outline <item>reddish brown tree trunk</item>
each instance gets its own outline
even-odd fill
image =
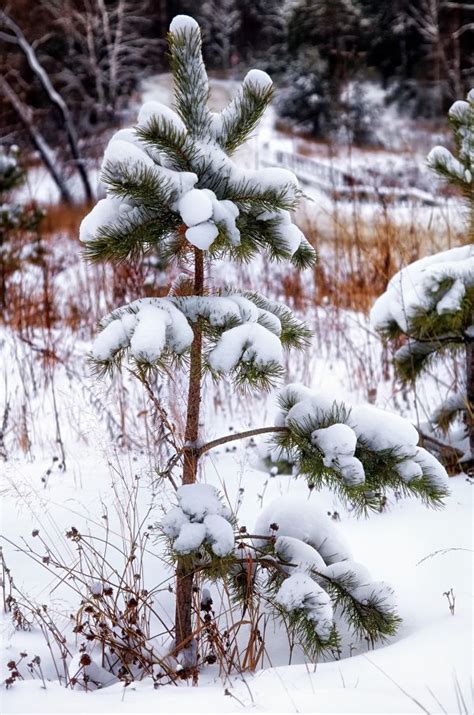
[[[191,355],[185,435],[185,447],[184,445],[182,484],[191,484],[196,481],[199,455],[197,442],[199,435],[199,427],[201,396],[202,366],[202,334],[200,325],[197,321],[194,327],[194,339],[191,350]],[[192,606],[194,573],[188,571],[183,564],[178,561],[176,572],[176,604],[175,627],[175,643],[177,651],[192,645],[193,634],[192,625]],[[203,253],[195,247],[194,295],[203,295],[204,287],[204,268]],[[194,664],[188,661],[188,667]]]

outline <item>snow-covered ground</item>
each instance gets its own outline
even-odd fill
[[[344,508],[330,492],[310,493],[304,481],[284,474],[273,475],[262,463],[259,449],[250,442],[236,449],[221,447],[204,460],[202,479],[220,489],[238,513],[240,523],[253,526],[260,510],[277,496],[298,495],[333,515],[336,510],[341,518],[335,523],[349,543],[354,557],[369,569],[374,578],[389,582],[394,588],[403,623],[396,637],[372,650],[355,643],[344,646],[340,660],[308,665],[297,652],[290,666],[284,637],[269,627],[268,654],[260,671],[222,680],[212,665],[204,668],[198,689],[187,683],[161,686],[155,691],[150,681],[136,682],[124,689],[119,683],[89,694],[60,687],[41,632],[14,630],[8,613],[2,616],[2,671],[6,678],[6,661],[17,660],[21,651],[40,656],[47,686],[19,666],[25,679],[2,691],[2,712],[214,712],[255,711],[352,713],[469,712],[471,692],[472,578],[472,481],[461,475],[450,480],[451,495],[442,511],[431,511],[411,500],[393,500],[382,513],[360,520]],[[138,508],[148,521],[155,522],[173,499],[167,486],[150,488],[152,465],[139,449],[124,450],[114,445],[100,409],[119,415],[105,384],[88,383],[95,399],[76,376],[58,367],[54,384],[67,469],[64,473],[51,458],[59,455],[51,389],[31,389],[28,410],[32,418],[30,453],[22,457],[19,449],[2,466],[2,533],[10,540],[2,546],[16,586],[38,603],[48,603],[72,649],[79,647],[66,615],[78,609],[78,597],[54,576],[11,544],[24,545],[23,539],[42,548],[30,535],[38,528],[42,538],[72,563],[75,553],[63,534],[72,527],[100,538],[104,509],[108,515],[113,537],[120,541],[120,528],[112,513],[124,494],[123,485],[140,478]],[[239,428],[271,419],[272,401],[258,401],[253,409],[225,408],[210,419],[207,436],[219,435],[227,427]],[[2,369],[8,372],[9,396],[13,411],[22,399],[21,358],[6,339]],[[161,560],[159,544],[147,547],[147,582],[169,584],[170,573]],[[83,375],[87,343],[77,343],[70,361]],[[171,620],[173,606],[168,593],[157,595],[157,606]],[[132,409],[139,409],[140,397],[129,380],[126,385]],[[329,388],[325,371],[313,372],[312,386]],[[450,613],[446,592],[452,589],[455,599],[454,615]],[[341,391],[340,374],[332,377],[335,395]],[[457,700],[459,689],[466,702],[466,710]],[[208,416],[213,413],[212,404],[207,403]]]

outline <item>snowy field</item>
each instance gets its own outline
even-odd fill
[[[27,677],[2,694],[2,712],[228,712],[249,711],[362,713],[469,712],[472,660],[472,482],[461,475],[450,481],[451,495],[442,511],[436,512],[405,499],[391,504],[383,513],[361,521],[345,511],[329,492],[310,495],[303,481],[284,475],[273,476],[259,468],[255,448],[249,446],[232,453],[217,453],[203,465],[203,481],[225,488],[231,506],[241,501],[239,515],[243,523],[254,523],[258,510],[277,496],[300,495],[326,511],[340,513],[338,524],[355,556],[367,566],[374,577],[388,581],[394,588],[403,625],[393,641],[349,658],[346,651],[340,660],[312,665],[286,665],[284,652],[275,636],[272,652],[259,673],[221,680],[211,666],[203,671],[198,690],[184,683],[153,689],[149,682],[134,683],[125,689],[119,683],[90,694],[65,690],[56,683],[46,646],[40,632],[14,632],[9,616],[2,616],[3,661],[17,659],[19,651],[41,656],[46,683]],[[51,470],[51,459],[35,448],[29,460],[12,459],[3,471],[3,533],[18,545],[36,529],[60,551],[70,549],[63,535],[70,526],[97,534],[104,508],[113,512],[111,482],[120,471],[127,482],[140,474],[140,510],[151,522],[170,497],[159,492],[150,500],[149,470],[142,456],[107,449],[107,435],[97,440],[101,428],[94,414],[81,405],[74,434],[69,428],[66,434],[67,471]],[[57,591],[58,579],[9,544],[5,544],[5,555],[18,587],[40,603],[49,602],[55,613],[62,613],[67,634],[67,603],[74,604],[72,593]],[[158,548],[150,545],[148,576],[166,582]],[[72,408],[72,386],[65,383],[56,386],[66,412]],[[55,432],[49,405],[39,418],[45,436]],[[450,613],[445,592],[452,589],[456,600],[454,614]],[[160,603],[169,616],[170,603],[162,596]],[[466,701],[466,709],[458,702],[458,687]],[[75,638],[69,634],[72,649]]]
[[[203,667],[197,688],[185,681],[154,687],[150,678],[127,685],[112,680],[93,692],[61,687],[57,679],[64,665],[54,643],[51,649],[38,627],[14,628],[10,612],[1,614],[1,680],[9,677],[8,661],[18,662],[19,679],[0,693],[2,713],[295,712],[324,713],[472,713],[473,551],[473,480],[462,474],[449,479],[450,496],[441,510],[430,510],[414,500],[392,497],[380,513],[359,519],[327,490],[310,492],[304,480],[271,468],[264,460],[265,439],[215,450],[202,461],[201,481],[218,487],[241,522],[252,530],[261,510],[276,498],[300,497],[331,517],[357,561],[363,562],[374,578],[392,585],[402,623],[396,636],[375,646],[345,638],[338,657],[309,665],[296,647],[290,665],[286,636],[273,620],[267,621],[267,647],[255,673],[225,676],[215,664]],[[25,341],[8,328],[0,331],[0,405],[8,404],[10,415],[3,445],[7,458],[1,464],[3,554],[15,586],[27,602],[44,605],[56,623],[74,663],[82,641],[72,627],[81,601],[68,571],[49,568],[48,555],[73,569],[81,556],[74,541],[64,535],[72,529],[108,543],[113,565],[131,538],[129,523],[151,525],[142,550],[144,587],[154,591],[154,606],[168,625],[173,621],[172,572],[152,528],[175,500],[171,484],[157,479],[158,441],[152,410],[142,387],[127,373],[111,387],[107,378],[96,382],[87,363],[94,320],[110,308],[110,296],[101,287],[109,274],[80,264],[79,245],[61,237],[54,248],[59,268],[53,278],[65,316],[76,296],[79,327],[66,326],[64,331],[33,329]],[[288,378],[342,398],[372,402],[415,419],[449,386],[431,375],[419,385],[418,401],[394,388],[392,372],[385,370],[382,346],[361,314],[325,306],[309,308],[302,317],[315,334],[309,356],[287,360]],[[276,409],[274,397],[239,400],[230,387],[220,386],[214,395],[210,380],[205,399],[206,439],[272,422]],[[231,280],[269,291],[273,299],[282,299],[283,270],[257,262],[240,270],[217,265],[215,279],[222,284]],[[264,157],[279,151],[295,152],[295,141],[276,132],[269,112],[259,139],[253,138],[239,160],[244,166],[259,167]],[[445,197],[439,205],[416,207],[417,221],[425,225],[455,226],[457,205]],[[311,201],[306,202],[305,217],[324,223],[331,204],[322,191],[306,186]],[[150,80],[143,88],[143,100],[169,101],[169,77]],[[32,172],[28,188],[38,200],[54,200],[54,193],[39,173]],[[173,404],[173,419],[178,419],[185,400],[185,385],[178,380],[173,390],[163,395]],[[365,167],[373,158],[358,154],[337,159],[339,169]],[[233,84],[217,82],[213,84],[217,109],[228,99]],[[382,171],[405,160],[396,150],[376,159]],[[414,207],[400,206],[393,211],[401,226],[415,214]],[[40,275],[34,269],[22,279],[33,294]],[[157,649],[169,646],[166,635],[156,633]],[[367,206],[363,210],[370,219],[381,207]],[[3,571],[3,599],[8,595],[8,577]],[[215,604],[226,597],[212,586]],[[26,666],[39,655],[40,668]],[[421,175],[421,157],[414,158]],[[89,291],[92,280],[100,287]]]

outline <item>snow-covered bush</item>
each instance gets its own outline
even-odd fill
[[[465,388],[462,393],[449,396],[447,402],[439,407],[432,416],[434,424],[446,430],[458,414],[462,413],[470,440],[470,458],[474,457],[474,348],[474,138],[474,90],[470,91],[466,101],[456,101],[449,111],[449,119],[453,130],[456,148],[455,155],[444,147],[435,147],[428,156],[428,163],[440,176],[461,190],[469,211],[467,233],[468,244],[423,258],[404,268],[391,279],[385,292],[374,304],[371,314],[372,325],[387,339],[394,341],[404,336],[405,340],[395,353],[394,360],[398,374],[405,380],[413,379],[442,357],[453,356],[462,351],[466,355]]]
[[[316,137],[327,137],[334,127],[334,108],[332,104],[328,78],[327,63],[323,61],[316,47],[303,47],[299,52],[293,63],[289,66],[285,74],[285,88],[281,90],[276,100],[276,107],[278,115],[283,119],[295,126],[301,131],[310,133]]]
[[[372,643],[394,634],[400,620],[395,609],[393,594],[388,584],[373,581],[365,567],[353,560],[351,552],[338,527],[312,500],[285,496],[270,503],[260,512],[251,535],[244,526],[239,528],[214,486],[203,484],[181,486],[177,491],[177,505],[168,511],[158,526],[167,539],[170,552],[174,559],[179,558],[200,573],[206,583],[223,581],[236,602],[255,612],[269,613],[282,619],[311,659],[323,652],[337,652],[341,644],[341,627],[355,639],[366,638]]]

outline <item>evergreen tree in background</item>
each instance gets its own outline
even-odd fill
[[[188,385],[184,433],[174,435],[177,447],[165,472],[173,480],[180,474],[176,508],[167,514],[162,524],[176,568],[175,648],[187,673],[198,661],[194,646],[193,593],[196,572],[211,578],[228,578],[236,595],[248,605],[260,580],[256,570],[273,573],[271,603],[280,614],[288,614],[290,628],[314,651],[337,647],[337,634],[333,626],[333,607],[339,605],[354,631],[373,640],[393,634],[399,619],[387,600],[385,587],[356,590],[367,583],[366,576],[346,563],[328,572],[324,569],[348,559],[347,553],[324,556],[325,537],[297,534],[282,523],[275,526],[285,541],[276,539],[273,515],[262,516],[263,544],[254,543],[246,530],[235,533],[237,525],[213,488],[198,481],[203,456],[218,445],[259,434],[274,435],[276,448],[293,455],[293,462],[312,488],[328,485],[361,512],[379,508],[382,496],[391,489],[423,498],[429,504],[438,505],[446,493],[443,468],[417,445],[418,433],[406,420],[372,408],[358,408],[295,384],[281,391],[278,423],[206,442],[201,403],[204,379],[208,375],[216,380],[229,376],[237,389],[268,390],[283,376],[283,350],[307,348],[310,332],[286,307],[257,293],[230,287],[219,291],[213,284],[209,266],[218,258],[247,263],[262,252],[272,261],[290,261],[296,271],[314,265],[316,253],[290,216],[301,195],[295,176],[282,168],[247,170],[235,165],[231,155],[251,135],[271,99],[274,87],[269,76],[259,70],[250,70],[232,101],[219,115],[208,110],[209,83],[201,52],[201,34],[195,19],[179,15],[172,21],[168,38],[174,85],[174,109],[153,101],[141,107],[136,127],[117,131],[105,151],[101,177],[108,193],[83,221],[80,232],[88,259],[95,261],[135,261],[150,253],[187,270],[187,277],[172,286],[167,297],[140,299],[105,316],[91,353],[99,373],[114,372],[125,359],[148,390],[151,370],[178,381],[180,370]]]
[[[463,391],[451,395],[432,415],[433,424],[446,432],[458,415],[463,416],[469,443],[464,455],[472,462],[474,455],[474,182],[474,90],[470,90],[466,101],[455,101],[448,114],[456,148],[454,155],[443,146],[435,147],[428,156],[428,165],[441,177],[459,190],[466,201],[467,215],[466,245],[424,258],[408,266],[392,278],[385,293],[376,302],[372,311],[372,321],[376,329],[388,339],[394,340],[404,336],[407,340],[395,353],[395,366],[400,376],[407,381],[427,371],[433,363],[444,357],[454,356],[464,350],[466,357],[465,386]]]
[[[325,138],[335,134],[341,127],[341,115],[343,115],[347,138],[364,144],[371,143],[369,127],[373,127],[373,119],[366,101],[360,101],[362,92],[360,82],[348,92],[347,87],[356,76],[356,70],[364,60],[362,33],[366,23],[359,3],[354,0],[316,1],[300,0],[294,3],[288,3],[286,11],[288,68],[283,79],[288,88],[283,90],[277,102],[277,110],[280,116],[289,120],[302,130],[311,132],[314,136]]]
[[[235,0],[206,0],[200,3],[196,15],[203,33],[203,38],[206,44],[207,55],[206,59],[216,68],[228,71],[238,60],[236,48],[236,42],[241,22],[239,3]]]
[[[39,243],[31,238],[31,232],[37,232],[43,213],[34,206],[25,206],[11,201],[11,193],[22,185],[25,180],[25,173],[18,163],[18,147],[6,148],[0,145],[0,307],[7,317],[8,307],[6,297],[8,280],[21,266],[24,261],[35,264],[41,261],[43,254],[43,250]],[[29,241],[22,240],[26,233]]]

